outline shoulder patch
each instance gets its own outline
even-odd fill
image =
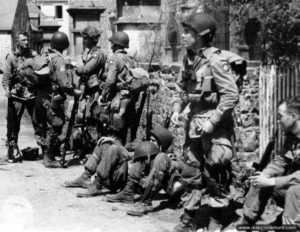
[[[97,52],[96,54],[95,52],[93,55],[94,58],[97,58],[98,56]]]
[[[64,65],[63,64],[60,68],[61,73],[62,72],[65,72],[66,70]]]
[[[223,68],[224,71],[226,72],[230,71],[230,65],[228,61],[226,60],[221,60],[221,64]]]

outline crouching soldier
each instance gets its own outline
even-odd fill
[[[173,188],[176,182],[177,184],[175,188],[177,188],[181,178],[178,172],[176,163],[171,160],[166,152],[171,144],[173,139],[172,133],[165,128],[159,126],[150,131],[150,141],[146,141],[139,144],[134,151],[133,163],[129,170],[129,175],[127,183],[124,189],[116,195],[108,196],[106,201],[113,202],[117,202],[134,203],[134,196],[139,188],[145,189],[141,201],[135,204],[134,208],[127,212],[132,215],[141,216],[151,210],[152,206],[151,202],[153,194],[162,189],[162,188],[173,197],[177,191]]]

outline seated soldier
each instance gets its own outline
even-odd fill
[[[79,194],[76,196],[83,197],[89,197],[96,196],[102,194],[102,186],[114,191],[121,189],[126,185],[128,189],[127,172],[127,161],[129,158],[129,154],[127,150],[121,145],[119,141],[110,137],[104,137],[99,140],[98,144],[94,150],[93,154],[87,161],[85,165],[85,170],[83,174],[78,178],[73,181],[67,182],[65,184],[66,187],[80,187],[88,189],[87,193]],[[168,148],[171,143],[173,138],[170,132],[166,129],[162,127],[163,131],[162,136],[167,137],[168,141]],[[150,134],[155,138],[159,139],[160,134],[157,134],[161,132],[160,127],[150,131]],[[95,180],[91,183],[91,177],[96,173]],[[163,134],[167,132],[169,133],[167,135]],[[158,153],[154,153],[155,156]]]
[[[183,193],[184,187],[180,172],[179,163],[172,160],[166,152],[171,144],[173,139],[172,134],[166,129],[162,127],[158,127],[151,131],[152,135],[149,142],[143,142],[136,147],[133,159],[134,162],[129,170],[128,180],[125,188],[120,192],[118,194],[106,197],[108,202],[119,202],[134,203],[134,195],[137,191],[138,186],[145,189],[144,193],[142,196],[141,201],[134,205],[134,207],[126,213],[137,216],[141,216],[143,215],[152,209],[151,201],[153,194],[163,189],[172,197],[177,198],[179,194],[177,193]]]
[[[284,100],[280,102],[278,110],[278,118],[283,130],[286,132],[286,140],[280,153],[276,156],[273,159],[262,172],[257,172],[250,178],[251,184],[250,190],[246,196],[243,208],[244,212],[243,213],[244,216],[242,224],[245,225],[254,225],[260,218],[265,209],[268,200],[272,195],[276,202],[284,208],[282,218],[282,224],[287,225],[291,224],[300,226],[300,205],[299,201],[300,195],[300,161],[299,157],[300,151],[300,97],[296,97]]]

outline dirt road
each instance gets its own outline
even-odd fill
[[[9,231],[27,231],[46,232],[50,231],[95,232],[158,232],[171,231],[179,218],[180,210],[166,209],[160,210],[139,218],[126,215],[127,204],[109,203],[104,200],[105,196],[101,196],[93,198],[77,198],[75,193],[83,191],[82,189],[69,189],[62,186],[63,182],[74,178],[80,175],[83,170],[82,166],[71,167],[66,169],[46,169],[43,165],[41,161],[23,161],[23,163],[9,164],[0,163],[0,178],[1,182],[0,195],[0,231],[4,232]],[[36,146],[30,119],[27,117],[23,119],[22,124],[19,145],[21,149],[30,146]],[[3,95],[0,99],[0,150],[0,159],[4,159],[6,152],[5,142],[6,126],[6,100]],[[153,206],[158,206],[163,200],[156,200]]]

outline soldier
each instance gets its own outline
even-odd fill
[[[110,129],[116,132],[120,137],[122,144],[126,144],[127,129],[130,123],[129,119],[133,118],[131,114],[129,117],[129,111],[133,109],[134,103],[135,94],[130,91],[126,89],[119,88],[117,84],[122,84],[127,81],[128,75],[128,69],[137,66],[133,59],[128,56],[125,48],[129,48],[129,39],[128,35],[124,32],[116,32],[109,39],[112,44],[112,50],[114,54],[107,60],[107,77],[103,85],[103,90],[101,95],[99,99],[99,104],[104,104],[111,101],[110,108],[111,112],[110,119]]]
[[[101,137],[92,154],[88,159],[84,166],[85,170],[82,175],[73,181],[65,182],[65,187],[76,187],[87,188],[87,191],[83,193],[77,193],[77,197],[92,197],[102,195],[104,187],[108,189],[113,192],[123,188],[126,183],[127,178],[128,166],[127,162],[130,158],[128,151],[121,145],[119,140],[113,137]],[[91,181],[91,177],[96,174],[92,183]]]
[[[268,200],[272,195],[280,206],[284,208],[282,218],[282,224],[287,225],[297,225],[299,230],[300,222],[300,206],[299,202],[300,192],[300,157],[299,159],[300,149],[300,97],[299,96],[283,100],[279,103],[278,112],[278,118],[283,130],[286,134],[286,138],[282,150],[273,159],[262,172],[257,172],[252,176],[250,177],[251,185],[250,189],[246,196],[243,208],[244,212],[244,218],[242,224],[251,226],[255,224],[259,219],[264,210]]]
[[[127,181],[127,172],[128,170],[127,161],[130,157],[127,150],[121,145],[119,140],[111,137],[102,137],[99,141],[98,145],[95,148],[92,156],[88,160],[85,165],[85,170],[82,175],[73,181],[65,182],[65,187],[76,187],[87,188],[87,193],[77,194],[80,197],[89,197],[101,195],[103,186],[113,191],[121,189],[126,185],[125,189],[121,191],[117,197],[122,197],[123,193],[127,197],[130,190],[130,194],[134,194],[135,187],[131,184],[138,183],[143,176],[141,175],[145,170],[145,166],[140,164],[139,162],[135,162],[132,169],[129,172],[129,181]],[[169,147],[173,138],[169,131],[165,129],[163,131],[159,128],[149,131],[153,136],[153,141],[164,139],[166,140],[163,147]],[[95,180],[91,183],[91,177],[96,174]],[[133,200],[133,195],[131,195],[129,199]],[[144,160],[145,157],[140,157],[138,158]],[[152,154],[155,155],[159,153],[157,152]],[[169,133],[164,134],[166,130]],[[138,153],[138,147],[135,152]]]
[[[97,45],[100,37],[101,33],[97,28],[91,26],[87,26],[82,32],[83,40],[83,47],[88,49],[88,51],[83,65],[76,65],[76,74],[80,76],[80,83],[81,88],[85,90],[83,98],[81,103],[86,105],[85,114],[86,119],[84,118],[83,120],[87,120],[87,127],[95,133],[91,133],[93,141],[88,141],[92,145],[89,147],[94,147],[98,139],[99,129],[97,125],[98,121],[98,114],[96,110],[97,102],[100,92],[100,84],[104,79],[103,75],[105,70],[106,57]],[[79,149],[81,153],[89,152],[81,149],[88,146],[83,144]],[[77,143],[80,141],[76,141]]]
[[[165,190],[169,193],[171,197],[175,197],[175,195],[178,191],[174,189],[175,183],[180,181],[181,177],[177,169],[177,163],[172,161],[166,152],[172,143],[173,139],[173,136],[170,131],[163,127],[159,126],[150,131],[150,141],[140,143],[136,148],[134,152],[133,163],[129,171],[129,175],[127,183],[124,189],[116,195],[108,196],[106,201],[113,202],[117,202],[134,203],[134,196],[139,188],[145,189],[142,198],[132,209],[128,210],[128,214],[139,216],[143,215],[152,209],[152,205],[151,203],[153,194],[157,192],[163,188]]]
[[[54,159],[56,155],[57,157],[60,153],[59,146],[60,148],[60,143],[59,136],[61,135],[63,126],[65,122],[65,115],[64,102],[66,98],[66,94],[70,95],[74,95],[76,97],[80,96],[81,92],[73,89],[72,82],[68,76],[66,68],[66,64],[63,57],[63,51],[68,48],[69,44],[68,38],[66,34],[62,32],[55,32],[51,39],[51,49],[48,49],[49,62],[50,72],[51,90],[51,94],[45,97],[42,101],[43,105],[46,109],[47,128],[46,147],[44,151],[44,163],[45,167],[50,168],[56,168],[61,167],[60,163]]]
[[[183,44],[190,54],[196,54],[189,56],[192,58],[193,72],[187,78],[183,76],[178,82],[182,89],[174,99],[173,108],[174,112],[171,118],[172,123],[179,125],[180,116],[187,118],[188,120],[186,131],[186,141],[184,147],[183,160],[195,175],[194,181],[190,185],[190,191],[186,192],[184,207],[184,211],[180,219],[180,223],[175,227],[174,231],[195,231],[194,219],[196,210],[198,209],[204,192],[207,191],[212,198],[216,197],[224,200],[223,206],[227,206],[228,202],[226,197],[229,192],[231,160],[233,156],[231,140],[233,133],[233,119],[231,113],[238,101],[238,88],[233,75],[230,69],[230,65],[226,59],[222,57],[219,49],[209,46],[216,32],[215,22],[210,16],[203,13],[196,13],[186,18],[182,23],[184,30],[182,37]],[[180,114],[182,106],[186,106],[181,115]]]
[[[4,74],[3,75],[2,83],[5,91],[5,93],[8,98],[7,126],[8,159],[16,162],[21,160],[21,155],[18,148],[18,136],[20,129],[20,124],[23,113],[25,108],[26,108],[31,118],[36,136],[39,133],[38,128],[34,119],[34,95],[32,87],[26,78],[25,71],[25,62],[30,59],[36,56],[36,52],[30,49],[29,46],[28,34],[25,32],[20,32],[16,34],[17,38],[17,45],[16,50],[12,53],[7,55],[5,60],[5,64],[3,70]]]

